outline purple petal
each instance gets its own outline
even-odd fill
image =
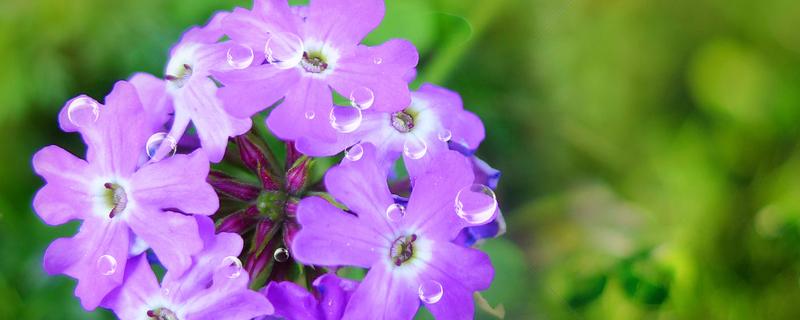
[[[219,203],[217,196],[213,189],[205,180],[209,170],[209,164],[204,154],[199,150],[187,155],[176,155],[167,159],[147,165],[136,172],[131,181],[132,188],[131,193],[136,201],[150,207],[162,209],[175,208],[187,213],[208,215],[212,214],[217,210]]]
[[[201,234],[207,242],[203,250],[195,257],[194,266],[182,275],[174,273],[170,271],[166,273],[162,282],[162,287],[167,289],[176,301],[182,301],[188,300],[202,290],[207,290],[212,284],[214,275],[224,263],[226,257],[238,257],[243,247],[243,240],[239,235],[230,233],[220,233],[213,236],[213,224],[209,218],[205,217],[199,217],[198,223]]]
[[[368,267],[381,258],[391,240],[361,221],[355,216],[342,211],[320,197],[310,197],[302,200],[299,204],[297,215],[301,228],[293,242],[292,252],[295,259],[304,263],[328,266],[343,265],[350,265]]]
[[[329,83],[337,92],[348,98],[354,90],[363,90],[360,88],[367,88],[373,92],[375,102],[372,108],[376,110],[389,112],[403,109],[411,103],[411,99],[408,84],[403,77],[408,71],[416,66],[418,59],[418,54],[414,45],[405,40],[394,39],[375,47],[359,46],[349,55],[344,55],[337,62],[336,69],[329,77]],[[380,64],[374,63],[380,59]]]
[[[294,140],[309,135],[318,140],[328,142],[335,141],[336,132],[329,122],[329,114],[332,107],[332,94],[326,83],[317,79],[309,77],[301,77],[298,83],[288,91],[283,102],[274,108],[267,119],[267,124],[274,134],[283,140]]]
[[[223,28],[225,32],[230,38],[238,43],[249,46],[256,52],[264,52],[265,45],[270,33],[281,32],[289,32],[297,34],[297,26],[301,24],[301,18],[292,13],[287,1],[283,0],[256,0],[252,11],[246,10],[241,8],[237,8],[223,20]]]
[[[92,176],[89,166],[85,161],[56,146],[47,146],[35,154],[32,161],[35,172],[46,180],[47,184],[36,193],[33,202],[33,206],[36,212],[47,224],[56,225],[64,223],[70,220],[92,214],[92,196],[89,192],[89,188],[86,184],[87,178]]]
[[[106,308],[112,309],[117,317],[121,319],[139,319],[146,315],[149,303],[156,297],[160,295],[158,281],[149,264],[145,255],[140,255],[129,260],[128,267],[125,271],[124,279],[124,283],[106,296],[101,305]]]
[[[227,112],[236,117],[250,117],[256,113],[264,110],[285,96],[292,87],[296,86],[300,78],[297,70],[283,70],[267,64],[248,68],[247,69],[224,72],[212,72],[215,78],[224,84],[223,88],[218,89],[218,97],[222,100]]]
[[[186,318],[193,319],[240,319],[245,320],[260,316],[272,314],[274,310],[273,306],[262,294],[248,289],[249,278],[246,272],[242,270],[240,275],[231,278],[230,273],[221,268],[214,273],[212,286],[207,289],[195,293],[193,297],[189,299],[184,307]]]
[[[181,42],[212,43],[216,43],[224,34],[223,27],[223,22],[230,13],[226,12],[217,12],[212,17],[207,24],[201,27],[193,27],[184,33],[180,41]]]
[[[266,288],[261,291],[275,307],[275,316],[296,320],[316,320],[323,319],[318,307],[318,303],[314,296],[304,288],[291,282],[286,281],[282,282],[270,282]]]
[[[151,121],[142,115],[143,109],[136,90],[129,82],[119,81],[115,85],[110,94],[106,97],[105,104],[100,106],[97,120],[92,124],[77,128],[71,124],[68,115],[69,102],[62,110],[58,118],[63,128],[68,131],[79,131],[88,147],[86,160],[90,163],[99,167],[99,172],[105,175],[128,176],[134,171],[145,148],[146,141],[151,133],[150,126]]]
[[[417,292],[418,287],[413,280],[414,276],[410,278],[387,268],[393,268],[385,263],[378,263],[370,269],[366,276],[354,292],[346,309],[343,319],[412,319],[419,306],[419,300]]]
[[[319,293],[319,307],[326,320],[338,320],[342,318],[346,306],[359,283],[352,280],[340,278],[333,273],[328,273],[317,278],[312,284]]]
[[[172,110],[172,102],[166,93],[166,83],[165,81],[147,73],[136,73],[128,80],[136,89],[145,111],[151,120],[151,128],[155,131],[163,126],[169,120]]]
[[[165,212],[158,209],[142,207],[138,207],[128,217],[128,223],[131,229],[151,247],[160,261],[168,270],[177,274],[181,274],[190,267],[192,260],[190,256],[202,250],[202,240],[198,233],[198,227],[195,218],[173,212]]]
[[[451,243],[437,242],[432,248],[432,257],[423,273],[419,275],[419,281],[435,281],[442,285],[443,293],[441,300],[435,303],[424,303],[437,319],[459,319],[472,318],[474,314],[473,292],[487,289],[491,283],[494,273],[489,257],[484,253],[472,248],[465,248]]]
[[[416,178],[407,208],[406,223],[415,226],[429,237],[447,241],[452,240],[466,224],[455,212],[455,199],[457,194],[462,188],[470,186],[474,180],[472,170],[468,163],[466,158],[454,151],[443,152],[428,172]]]
[[[125,223],[119,220],[94,219],[84,221],[77,235],[69,239],[58,239],[51,244],[45,253],[43,265],[48,274],[64,273],[79,280],[74,294],[80,298],[82,306],[87,310],[93,310],[109,292],[122,283],[129,249],[129,231]]]
[[[228,115],[223,108],[222,103],[216,96],[217,88],[213,81],[205,78],[190,82],[175,98],[176,118],[182,117],[181,113],[186,113],[185,117],[190,118],[196,129],[203,148],[211,161],[217,163],[223,158],[228,142],[228,138],[242,134],[250,129],[251,121],[247,119],[238,118]]]
[[[392,229],[385,215],[386,210],[394,202],[386,181],[386,172],[376,158],[375,148],[368,143],[363,146],[363,157],[356,161],[345,161],[340,165],[329,169],[324,178],[326,188],[333,197],[344,204],[352,211],[359,215],[361,223],[369,226],[384,234],[392,234]]]
[[[306,37],[311,37],[323,42],[335,44],[339,47],[357,46],[365,36],[379,25],[385,13],[384,0],[311,0],[308,9],[308,17],[306,21]]]

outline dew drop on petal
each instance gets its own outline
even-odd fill
[[[437,134],[439,140],[445,142],[449,141],[452,137],[452,134],[450,130],[444,129]]]
[[[248,67],[253,62],[254,58],[254,54],[252,48],[245,45],[235,44],[229,48],[227,52],[227,61],[230,66],[236,69],[243,69]]]
[[[455,200],[455,208],[457,215],[470,224],[477,225],[488,223],[492,219],[497,208],[497,202],[496,197],[492,189],[487,186],[480,184],[472,184],[461,189],[457,194]]]
[[[418,289],[418,294],[421,301],[428,304],[434,304],[441,300],[443,293],[443,289],[442,285],[438,282],[433,280],[424,280],[420,285]]]
[[[404,154],[408,157],[415,160],[424,157],[427,152],[427,144],[422,140],[415,135],[411,133],[405,140],[404,144],[403,149]]]
[[[363,147],[360,143],[352,146],[345,151],[345,156],[348,160],[353,161],[357,161],[361,159],[363,155],[364,151]]]
[[[232,279],[236,278],[240,276],[242,271],[242,263],[237,257],[233,256],[226,256],[222,261],[220,268],[228,278]]]
[[[361,124],[363,117],[361,110],[357,107],[343,106],[333,106],[329,116],[331,126],[340,133],[349,133],[355,131]]]
[[[313,120],[315,117],[315,112],[313,111],[306,111],[304,115],[306,119],[311,120]]]
[[[117,267],[117,261],[113,256],[109,255],[101,255],[97,260],[97,267],[102,275],[107,276],[113,275],[116,271]]]
[[[304,50],[304,45],[301,39],[295,34],[287,32],[278,32],[271,34],[265,45],[265,55],[267,62],[281,69],[289,69],[298,65],[303,58]]]
[[[93,99],[84,96],[73,99],[68,106],[67,113],[68,120],[74,125],[78,127],[84,127],[92,124],[97,121],[99,114],[99,104]]]
[[[278,262],[284,262],[288,261],[290,256],[289,251],[285,248],[279,248],[274,251],[273,256],[274,260]]]
[[[170,290],[167,288],[161,288],[161,292],[163,296],[168,296],[170,294]]]
[[[351,92],[349,96],[350,104],[354,107],[364,110],[369,108],[373,105],[374,101],[374,92],[370,89],[366,87],[358,87]]]
[[[405,215],[405,207],[399,204],[394,203],[387,207],[386,211],[386,215],[387,219],[391,221],[396,222],[403,218]]]
[[[382,58],[378,57],[374,57],[373,60],[374,64],[378,65],[382,63]]]
[[[147,141],[146,146],[146,152],[149,158],[153,158],[158,154],[159,149],[164,148],[169,148],[166,157],[172,156],[176,153],[177,147],[177,143],[175,139],[164,132],[159,132],[150,136]]]

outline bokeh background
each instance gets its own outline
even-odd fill
[[[368,37],[369,44],[400,36],[412,40],[421,51],[420,78],[461,92],[467,108],[483,117],[488,134],[478,154],[505,173],[497,193],[508,222],[508,234],[481,246],[492,256],[497,273],[493,287],[483,295],[492,307],[502,304],[508,319],[800,319],[800,31],[800,2],[793,0],[531,0],[388,0],[385,23]],[[30,155],[47,144],[57,144],[82,154],[78,136],[59,132],[55,115],[66,100],[82,92],[101,99],[117,81],[139,70],[161,75],[168,48],[189,25],[203,24],[213,11],[250,6],[249,1],[179,0],[108,1],[104,0],[9,0],[0,3],[0,125],[0,319],[107,319],[109,312],[83,313],[72,293],[74,282],[66,277],[44,275],[40,260],[49,241],[73,233],[78,224],[55,227],[46,226],[31,210],[32,195],[43,182],[31,172]],[[479,318],[492,319],[488,312],[478,311]]]

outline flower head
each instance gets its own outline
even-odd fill
[[[102,305],[113,310],[120,319],[192,320],[197,319],[248,319],[273,313],[273,307],[263,295],[248,289],[248,277],[237,257],[242,250],[243,242],[240,236],[230,233],[214,234],[213,222],[208,217],[197,217],[203,235],[204,249],[193,257],[191,268],[179,275],[168,271],[160,285],[144,254],[135,257],[130,260],[131,266],[126,270],[123,284],[112,292],[103,300]]]
[[[229,138],[246,132],[251,126],[250,119],[229,114],[223,107],[221,100],[216,96],[218,88],[215,82],[209,77],[212,70],[229,70],[248,65],[247,52],[241,53],[242,49],[229,42],[217,43],[222,36],[221,21],[228,13],[217,13],[205,27],[195,27],[187,31],[176,45],[171,49],[163,80],[144,73],[135,74],[130,80],[138,89],[143,100],[148,101],[146,108],[174,113],[174,118],[168,136],[175,141],[180,140],[190,123],[194,125],[202,147],[212,162],[219,162],[224,154]],[[162,158],[168,150],[163,148],[152,155],[156,158]],[[252,62],[252,51],[249,56]]]
[[[231,115],[249,116],[266,108],[283,99],[271,112],[267,124],[274,134],[285,140],[295,140],[304,136],[312,136],[319,140],[332,142],[336,140],[336,131],[329,123],[334,92],[346,97],[358,96],[363,109],[373,106],[383,111],[398,111],[410,103],[409,91],[404,76],[417,65],[418,55],[413,45],[408,41],[395,39],[375,47],[360,45],[361,40],[381,22],[384,12],[383,0],[348,0],[344,1],[314,0],[303,10],[292,10],[285,0],[256,0],[252,10],[236,9],[223,22],[223,30],[236,43],[260,52],[264,62],[242,70],[213,73],[226,86],[219,91]]]
[[[91,121],[77,122],[69,115],[78,99],[89,99],[83,95],[68,102],[61,114],[61,127],[70,130],[79,131],[88,147],[85,161],[56,146],[45,147],[33,156],[33,168],[48,183],[36,193],[33,205],[36,212],[46,223],[53,225],[62,224],[71,220],[83,220],[76,237],[56,239],[45,252],[44,267],[49,274],[63,273],[79,280],[75,292],[86,309],[93,309],[109,291],[121,283],[129,255],[140,253],[142,249],[133,243],[144,243],[154,251],[163,265],[176,274],[183,273],[191,263],[190,256],[203,248],[195,220],[187,214],[211,215],[218,208],[218,199],[212,187],[204,181],[210,166],[202,150],[188,155],[178,155],[159,162],[144,162],[145,142],[151,133],[152,123],[143,113],[142,105],[133,86],[126,82],[118,82],[106,98],[104,106],[94,102],[96,114]]]
[[[477,250],[460,246],[451,242],[468,223],[456,214],[453,204],[460,190],[471,185],[474,178],[465,158],[453,152],[443,153],[437,161],[441,165],[418,177],[406,207],[397,207],[386,183],[386,171],[379,166],[374,147],[366,144],[363,157],[357,161],[348,161],[328,171],[325,178],[326,187],[335,199],[345,204],[350,211],[343,211],[322,198],[314,197],[303,199],[298,206],[298,221],[302,226],[293,243],[295,258],[303,263],[330,266],[346,265],[369,268],[368,273],[354,293],[346,309],[345,319],[412,318],[421,302],[438,318],[446,319],[472,317],[474,308],[472,302],[473,292],[487,289],[494,274],[488,256]]]

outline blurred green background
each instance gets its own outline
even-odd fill
[[[388,0],[385,23],[367,39],[374,44],[395,36],[411,39],[421,51],[420,79],[451,87],[462,94],[467,108],[482,116],[488,134],[478,154],[505,173],[497,193],[508,222],[508,235],[484,244],[498,272],[492,288],[483,295],[493,307],[502,303],[508,319],[800,319],[800,54],[800,2],[793,0],[558,0]],[[0,145],[4,154],[0,176],[0,319],[108,319],[109,312],[83,313],[72,293],[74,282],[66,277],[47,277],[41,269],[41,256],[51,239],[73,233],[77,225],[46,227],[31,210],[32,195],[43,182],[31,172],[30,155],[47,144],[59,144],[81,155],[79,137],[58,131],[56,113],[66,100],[82,92],[101,99],[117,81],[139,70],[161,75],[168,48],[189,25],[204,23],[213,11],[251,5],[248,1],[176,0],[107,1],[103,0],[13,0],[0,3],[0,72]],[[480,318],[492,319],[486,311],[478,311]]]

